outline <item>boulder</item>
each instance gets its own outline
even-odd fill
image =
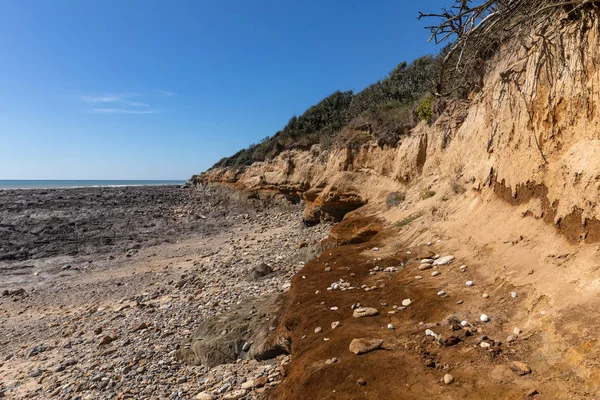
[[[273,269],[269,265],[265,263],[262,263],[252,268],[248,275],[248,279],[254,281],[258,280],[272,273]]]
[[[290,341],[279,332],[270,330],[270,326],[277,326],[279,311],[283,306],[284,298],[277,296],[268,296],[250,299],[231,309],[228,313],[215,316],[204,320],[190,338],[182,343],[176,353],[177,360],[196,365],[203,365],[211,368],[217,365],[232,363],[239,359],[252,359],[263,360],[290,353]],[[253,343],[249,347],[247,343]]]

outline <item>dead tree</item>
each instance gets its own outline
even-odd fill
[[[582,12],[592,9],[597,10],[600,6],[600,1],[594,0],[455,0],[450,8],[443,8],[439,13],[419,13],[419,19],[428,18],[438,19],[440,23],[425,27],[431,31],[430,40],[438,44],[446,42],[452,43],[448,46],[443,61],[437,90],[439,95],[448,94],[459,89],[471,90],[479,88],[483,72],[481,67],[505,39],[517,36],[524,32],[528,34],[533,32],[545,41],[545,27],[555,25],[557,10],[565,13],[567,18],[577,19]],[[449,86],[444,94],[443,85],[454,78],[455,82]]]

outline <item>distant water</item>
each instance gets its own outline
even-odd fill
[[[0,180],[0,190],[5,189],[36,189],[59,188],[97,187],[109,187],[132,186],[146,186],[169,185],[180,185],[186,182],[182,180]]]

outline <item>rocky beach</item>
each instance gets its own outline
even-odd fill
[[[176,353],[202,323],[237,307],[247,307],[248,315],[257,315],[263,328],[274,330],[276,325],[257,297],[287,292],[291,276],[319,251],[319,242],[327,236],[328,225],[305,227],[301,221],[301,208],[285,202],[255,200],[216,190],[198,191],[183,186],[0,191],[0,396],[7,398],[107,399],[124,398],[147,399],[181,399],[222,397],[227,398],[255,398],[281,381],[282,367],[290,358],[283,353],[262,362],[252,358],[236,360],[236,353],[206,362],[185,362]],[[227,333],[220,330],[216,336],[227,337]],[[252,346],[250,342],[240,344],[246,349]],[[244,332],[238,332],[242,341]]]

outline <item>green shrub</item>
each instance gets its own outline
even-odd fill
[[[410,224],[422,216],[422,214],[420,213],[416,213],[400,221],[397,225],[400,229],[401,228]]]
[[[423,201],[424,200],[428,199],[436,195],[436,192],[431,190],[425,190],[420,193],[420,196]]]
[[[432,123],[433,111],[433,105],[434,99],[432,95],[421,100],[417,108],[417,113],[419,120],[424,121],[428,123]]]

